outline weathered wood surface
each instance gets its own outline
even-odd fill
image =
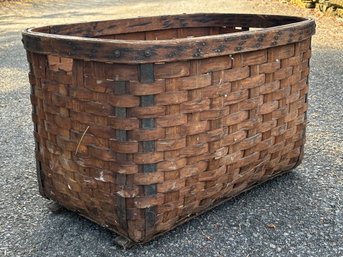
[[[192,15],[183,15],[141,18],[113,21],[95,22],[67,25],[51,26],[35,29],[30,29],[23,32],[23,41],[26,49],[34,52],[87,60],[116,63],[144,63],[177,61],[198,58],[198,59],[257,50],[304,40],[312,36],[315,31],[315,24],[313,20],[295,17],[240,14],[194,14]],[[200,27],[207,29],[199,35],[206,34],[200,37],[187,38],[187,31]],[[155,40],[151,35],[152,31],[164,31],[166,39],[175,38],[174,40]],[[229,29],[240,28],[239,31],[245,28],[263,28],[265,29],[235,33],[225,33]],[[99,39],[99,37],[106,37],[110,35],[122,39]]]

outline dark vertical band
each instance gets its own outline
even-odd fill
[[[154,78],[154,68],[153,64],[142,64],[139,66],[140,72],[139,71],[140,77],[140,82],[143,83],[153,83],[155,79]]]
[[[153,83],[155,79],[154,78],[154,68],[153,64],[143,64],[139,66],[140,72],[140,83]],[[147,234],[151,233],[154,227],[156,220],[156,207],[145,208],[146,232]],[[141,119],[140,128],[148,130],[152,130],[156,127],[154,118],[146,118]],[[154,95],[140,96],[140,106],[142,107],[153,106],[155,102]],[[142,152],[155,152],[155,141],[142,141],[141,146]],[[157,191],[156,187],[156,183],[152,185],[144,185],[144,192],[145,196],[155,196]],[[156,164],[141,164],[141,170],[145,173],[156,172]]]
[[[127,223],[126,204],[126,198],[125,198],[121,196],[117,195],[117,211],[118,219],[120,224],[123,229],[127,229],[128,225]],[[116,95],[123,95],[127,93],[127,88],[126,81],[115,81],[114,84],[113,93]],[[116,140],[121,141],[126,141],[128,140],[127,131],[125,130],[121,130],[117,129],[116,128],[115,133]],[[127,117],[127,109],[122,107],[114,107],[114,113],[116,117],[120,117],[123,118]],[[119,187],[123,187],[126,185],[126,181],[127,179],[125,174],[116,174],[116,182]],[[126,160],[127,157],[126,154],[118,153],[116,153],[116,158],[122,160]]]
[[[48,198],[44,191],[44,184],[43,179],[44,181],[44,174],[42,168],[42,164],[40,160],[38,160],[38,156],[40,156],[40,147],[38,139],[36,137],[35,141],[36,163],[36,174],[38,182],[38,187],[40,195],[44,197],[44,198]],[[36,80],[34,75],[32,64],[33,63],[29,62],[30,66],[30,72],[29,76],[31,77],[32,75],[32,81],[30,78],[31,90],[31,97],[32,97],[36,98],[35,91],[35,86],[37,86],[38,80]],[[32,101],[32,114],[35,118],[35,120],[33,120],[34,128],[34,132],[38,134],[37,113],[36,105],[38,104],[37,101],[34,105]]]
[[[126,230],[128,227],[127,221],[126,206],[126,198],[123,197],[119,195],[117,195],[117,214],[119,222],[120,226],[121,224],[122,229]],[[121,186],[125,186],[126,182],[126,175],[124,174],[116,174],[116,179],[117,185]]]
[[[126,82],[124,81],[115,81],[114,90],[114,94],[117,95],[122,95],[126,94],[127,89],[126,88]],[[115,116],[119,117],[123,117],[123,118],[127,117],[127,112],[126,108],[120,107],[115,107]],[[116,130],[116,139],[120,141],[127,141],[127,132],[124,130]]]
[[[41,161],[37,160],[37,157],[36,160],[36,171],[40,195],[46,198],[48,198],[45,193],[44,190],[43,184],[44,174],[43,174]],[[38,154],[39,152],[39,146],[37,150],[37,147],[36,150]],[[36,144],[36,145],[40,146],[39,145],[37,141]]]

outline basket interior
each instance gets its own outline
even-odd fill
[[[261,29],[294,23],[304,20],[298,17],[263,15],[237,14],[191,14],[189,15],[184,15],[162,16],[142,18],[103,21],[95,22],[62,25],[43,27],[32,30],[38,32],[42,32],[52,34],[76,36],[88,38],[115,39],[120,40],[167,40],[207,36],[233,33],[245,31],[261,30]]]
[[[189,38],[206,36],[233,33],[243,31],[247,31],[250,29],[246,27],[244,28],[240,27],[228,26],[223,26],[221,27],[208,27],[186,28],[177,28],[160,30],[152,31],[148,31],[128,33],[115,34],[109,35],[104,35],[96,36],[95,38],[111,39],[130,40],[167,40],[183,38]]]

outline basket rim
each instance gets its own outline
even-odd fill
[[[210,13],[195,13],[193,14],[188,14],[161,16],[153,16],[123,19],[106,20],[91,22],[63,24],[54,26],[48,26],[29,28],[22,31],[22,41],[26,50],[36,53],[57,55],[62,57],[94,61],[113,63],[129,63],[134,64],[178,61],[194,59],[199,59],[264,49],[297,42],[304,40],[315,34],[315,23],[314,19],[294,16],[259,14]],[[185,38],[158,40],[136,40],[106,39],[69,35],[55,34],[53,31],[57,28],[64,26],[72,26],[93,25],[108,22],[124,21],[128,22],[137,21],[144,21],[148,19],[165,18],[185,18],[222,16],[231,16],[237,19],[247,19],[252,18],[265,19],[293,19],[296,21],[287,24],[268,27],[257,30]],[[44,29],[50,32],[40,32]]]

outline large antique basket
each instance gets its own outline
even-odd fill
[[[30,66],[31,99],[33,107],[34,134],[36,146],[37,172],[41,194],[134,242],[145,242],[196,215],[260,183],[295,167],[301,162],[305,135],[309,66],[311,51],[311,37],[315,31],[315,22],[310,19],[285,16],[234,14],[187,14],[105,21],[42,27],[24,30],[23,39]]]

